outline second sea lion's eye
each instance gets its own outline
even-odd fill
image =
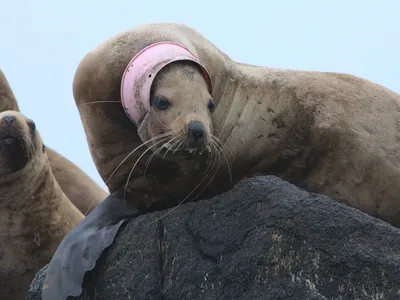
[[[34,122],[30,120],[30,121],[27,122],[29,127],[30,128],[32,132],[35,132],[36,126],[35,122]]]

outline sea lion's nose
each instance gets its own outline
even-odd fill
[[[205,130],[203,125],[202,122],[198,121],[190,121],[188,125],[188,135],[196,141],[203,138],[205,133]]]
[[[5,124],[6,125],[9,127],[10,127],[13,121],[17,119],[16,118],[15,116],[4,116],[2,119],[2,120]]]

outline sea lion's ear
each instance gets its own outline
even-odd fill
[[[46,148],[45,144],[42,144],[42,152],[45,153],[46,152]]]
[[[127,115],[138,127],[145,116],[150,110],[150,92],[153,81],[157,74],[163,67],[175,61],[187,60],[192,61],[199,65],[202,69],[209,88],[209,93],[212,94],[212,85],[211,78],[204,66],[202,66],[196,56],[192,53],[183,45],[171,42],[159,42],[150,45],[143,49],[133,57],[127,66],[122,77],[121,84],[121,99],[122,105]]]

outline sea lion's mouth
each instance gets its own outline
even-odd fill
[[[25,151],[24,143],[19,139],[15,137],[10,136],[0,137],[0,144],[2,148],[8,148],[10,147],[15,149],[18,148],[21,150]]]
[[[6,136],[1,138],[0,139],[0,174],[5,174],[15,172],[21,169],[26,165],[28,161],[28,157],[25,146],[23,142],[17,138],[10,136]]]
[[[163,147],[163,150],[166,150],[174,152],[178,152],[182,154],[187,153],[185,154],[196,155],[203,155],[203,153],[208,152],[210,153],[211,151],[211,147],[209,146],[208,145],[202,148],[186,148],[174,149],[174,146],[169,143],[165,143],[162,147]]]
[[[211,153],[211,147],[207,145],[203,148],[180,148],[178,149],[173,145],[169,143],[164,143],[161,150],[158,154],[158,156],[165,157],[176,157],[180,158],[185,157],[190,159],[191,158],[198,156],[202,156],[206,154]]]

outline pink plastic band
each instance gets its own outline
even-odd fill
[[[121,99],[122,105],[128,117],[137,125],[139,124],[150,109],[150,92],[153,81],[158,72],[169,63],[181,60],[189,60],[195,62],[202,68],[204,75],[209,87],[209,93],[212,94],[212,85],[211,78],[208,72],[200,63],[196,57],[185,46],[172,42],[157,42],[145,48],[135,55],[126,68],[122,77],[121,86]]]

